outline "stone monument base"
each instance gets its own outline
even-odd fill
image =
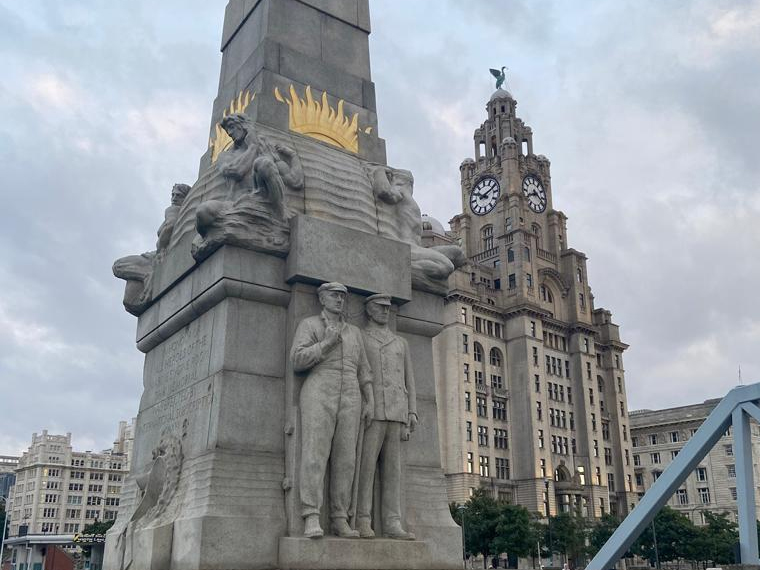
[[[379,568],[386,570],[437,570],[451,567],[451,559],[447,553],[436,552],[433,544],[421,540],[407,541],[381,538],[367,539],[351,539],[328,537],[317,539],[294,537],[284,537],[279,540],[279,554],[280,570],[375,570]]]

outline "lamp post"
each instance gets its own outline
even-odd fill
[[[463,568],[466,570],[466,551],[465,528],[465,514],[466,508],[464,505],[460,505],[456,508],[460,511],[462,520],[462,540],[463,562]]]
[[[547,477],[544,481],[546,494],[546,510],[548,531],[549,549],[550,565],[553,565],[553,545],[550,512],[549,480]]]
[[[656,532],[655,527],[655,516],[652,521],[653,543],[655,555],[655,567],[659,570],[660,568],[660,564],[658,548]]]

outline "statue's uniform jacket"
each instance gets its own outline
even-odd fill
[[[417,413],[415,388],[410,351],[406,340],[385,329],[374,330],[364,329],[363,336],[368,360],[374,376],[373,383],[373,389],[375,404],[375,410],[374,419],[400,422],[406,424],[410,413]]]
[[[406,340],[396,335],[386,328],[376,328],[368,327],[362,331],[368,359],[373,372],[373,391],[375,403],[374,419],[364,434],[359,479],[357,518],[369,520],[371,514],[374,479],[378,458],[382,455],[382,466],[380,475],[381,501],[380,509],[385,532],[397,528],[401,519],[401,440],[402,430],[409,421],[409,414],[416,413],[416,392],[410,351]]]
[[[351,491],[356,463],[356,450],[362,402],[360,386],[370,382],[372,378],[361,335],[358,328],[341,320],[341,341],[331,349],[324,351],[323,342],[325,335],[327,319],[324,313],[306,318],[298,324],[291,351],[294,372],[308,372],[300,393],[302,446],[300,472],[300,490],[303,516],[320,513],[323,502],[323,487],[328,458],[330,462],[330,517],[335,518],[347,518],[351,500]]]

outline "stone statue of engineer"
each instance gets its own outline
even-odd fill
[[[294,372],[308,373],[300,392],[301,436],[301,457],[299,486],[305,537],[318,538],[324,535],[320,522],[325,474],[328,461],[330,465],[329,508],[332,530],[337,536],[345,538],[359,538],[359,533],[348,525],[356,463],[357,444],[360,422],[370,423],[374,410],[371,370],[368,363],[360,330],[344,320],[343,312],[347,291],[344,285],[335,282],[322,284],[318,290],[319,301],[323,308],[321,314],[303,319],[297,327],[291,351]]]
[[[415,536],[403,528],[401,522],[401,441],[407,441],[418,422],[416,407],[416,392],[410,351],[406,340],[390,331],[388,325],[391,297],[385,294],[376,294],[365,299],[365,309],[369,322],[362,332],[368,359],[373,373],[374,417],[364,431],[360,463],[356,518],[356,527],[363,539],[375,537],[371,524],[372,500],[376,467],[380,458],[380,505],[382,532],[385,537],[398,539],[413,540]]]

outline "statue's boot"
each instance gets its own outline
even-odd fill
[[[307,515],[304,519],[305,526],[304,529],[304,537],[309,538],[319,538],[324,536],[324,532],[320,524],[319,519],[319,515],[315,514]]]
[[[400,522],[396,521],[384,525],[384,536],[388,538],[403,540],[415,540],[415,536],[413,533],[405,531],[401,526]]]
[[[375,534],[371,526],[369,518],[359,518],[357,521],[357,530],[361,538],[374,538]]]
[[[343,538],[359,538],[360,535],[358,531],[350,528],[346,519],[344,518],[336,518],[332,520],[332,529],[336,536]]]

